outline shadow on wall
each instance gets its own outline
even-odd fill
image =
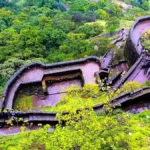
[[[66,72],[58,73],[57,73],[46,75],[43,77],[42,82],[41,82],[26,84],[21,85],[19,89],[17,90],[16,95],[14,98],[13,109],[17,110],[26,111],[33,108],[36,108],[44,106],[55,106],[66,93],[68,88],[73,85],[75,86],[82,87],[84,83],[81,70],[75,70]]]
[[[134,113],[139,113],[145,110],[149,110],[150,108],[150,100],[149,102],[150,98],[150,94],[145,94],[147,95],[143,95],[131,101],[128,101],[122,104],[122,108],[127,112],[132,113],[136,114]]]
[[[17,99],[20,103],[21,102],[23,101],[20,99],[24,99],[25,103],[30,102],[29,108],[33,106],[35,107],[48,106],[53,106],[57,104],[60,99],[65,93],[68,88],[72,85],[77,85],[78,87],[82,87],[84,83],[85,84],[90,82],[91,83],[95,83],[95,73],[99,71],[101,66],[100,59],[97,57],[88,57],[88,58],[77,60],[66,62],[47,65],[45,65],[41,63],[33,63],[20,69],[10,80],[6,86],[3,94],[4,94],[5,99],[4,100],[4,108],[10,109],[15,108],[18,106],[12,102],[15,101],[16,97],[16,92],[17,94]],[[26,98],[24,97],[29,96]],[[21,93],[22,90],[22,95]]]

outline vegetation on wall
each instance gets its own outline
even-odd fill
[[[109,107],[108,103],[109,97],[113,97],[117,96],[113,93],[101,92],[100,93],[98,85],[87,84],[81,89],[76,88],[78,87],[73,87],[69,89],[67,94],[60,103],[55,107],[58,112],[57,117],[59,124],[54,128],[49,125],[44,126],[43,124],[39,123],[39,129],[31,131],[26,131],[26,128],[34,129],[32,127],[33,123],[28,123],[25,119],[20,128],[21,133],[11,136],[3,137],[2,135],[0,138],[0,149],[17,149],[21,150],[23,149],[27,150],[29,149],[38,150],[42,149],[47,150],[52,149],[57,150],[61,149],[70,150],[83,150],[90,149],[94,150],[103,149],[107,150],[114,149],[120,149],[127,150],[138,149],[147,150],[150,145],[150,129],[150,111],[145,111],[141,113],[137,114],[130,114],[126,113],[119,109],[113,110]],[[117,94],[134,90],[143,86],[135,82],[130,83],[126,83],[120,90],[118,90]],[[93,111],[92,107],[93,103],[101,102],[106,102],[105,109],[106,111],[97,114]],[[10,134],[13,129],[13,120],[9,120],[11,121],[7,121],[10,126]],[[63,114],[64,110],[68,112],[67,114]],[[22,122],[22,118],[19,118],[20,121]],[[26,102],[31,99],[29,98]],[[53,109],[48,109],[51,111]],[[65,127],[64,125],[65,120]]]
[[[21,150],[23,149],[27,150],[29,149],[38,150],[42,149],[45,150],[54,149],[59,150],[63,149],[68,150],[81,150],[90,149],[94,150],[103,149],[107,150],[114,149],[120,149],[127,150],[138,149],[147,150],[150,145],[150,130],[149,132],[150,124],[150,111],[148,110],[138,114],[132,114],[126,113],[119,109],[113,110],[107,105],[107,111],[97,114],[93,111],[92,106],[94,101],[101,100],[107,104],[108,98],[108,93],[98,91],[101,89],[96,85],[88,84],[82,88],[84,89],[78,89],[77,87],[73,87],[69,89],[67,94],[64,98],[56,108],[59,112],[57,116],[59,123],[54,130],[53,126],[48,125],[38,124],[39,130],[27,131],[27,127],[34,130],[33,123],[28,123],[25,119],[20,128],[21,133],[11,136],[0,136],[0,149],[4,150],[7,149],[17,149]],[[134,90],[143,86],[135,82],[125,84],[117,94]],[[9,128],[10,134],[13,129],[12,120]],[[110,94],[109,97],[115,97],[115,94]],[[67,114],[63,114],[64,110],[68,112]],[[18,119],[22,122],[22,118]],[[65,126],[64,126],[64,121],[66,122]],[[8,123],[9,126],[9,120]]]
[[[149,14],[149,0],[121,0],[134,7],[126,10],[123,14],[122,8],[116,3],[111,0],[98,0],[96,3],[91,0],[0,0],[0,87],[0,95],[6,82],[20,67],[30,62],[39,61],[46,63],[50,63],[77,59],[92,55],[102,56],[110,49],[114,48],[109,38],[103,36],[107,33],[113,33],[121,28],[125,27],[130,28],[133,21],[138,17]],[[113,89],[116,91],[109,91],[109,87],[102,87],[101,90],[97,84],[86,84],[83,88],[71,87],[67,92],[65,97],[54,107],[47,106],[47,107],[36,108],[36,110],[51,112],[58,112],[57,117],[59,123],[55,128],[48,125],[39,124],[39,130],[27,131],[25,128],[34,129],[33,123],[30,123],[22,118],[15,118],[15,116],[6,121],[11,133],[15,120],[20,121],[18,126],[21,125],[20,129],[21,133],[11,136],[0,136],[0,150],[31,150],[29,149],[38,150],[96,150],[100,149],[105,150],[147,150],[150,146],[150,111],[145,111],[135,115],[126,113],[119,109],[113,110],[110,108],[109,101],[114,98],[125,92],[129,92],[150,85],[149,81],[142,85],[136,82],[130,82],[125,84],[119,89]],[[14,104],[14,108],[16,112],[34,110],[33,95],[28,96],[18,96]],[[92,106],[104,103],[104,112],[97,114],[93,111]],[[145,48],[149,50],[149,31],[142,36],[143,41],[142,43]],[[121,48],[115,57],[118,60],[123,57]],[[97,45],[97,50],[93,49]]]
[[[16,135],[5,137],[0,137],[0,149],[17,149],[22,150],[20,149],[29,150],[27,149],[40,150],[40,149],[47,150],[51,149],[58,150],[83,150],[90,149],[95,150],[102,149],[106,150],[115,149],[129,150],[138,149],[147,150],[150,144],[150,129],[149,131],[150,125],[150,111],[147,111],[134,115],[122,112],[121,110],[117,110],[106,114],[104,113],[98,114],[98,115],[94,113],[91,107],[88,109],[83,109],[79,111],[81,112],[76,113],[70,110],[70,113],[64,116],[59,115],[59,123],[56,127],[54,131],[51,131],[49,125],[42,127],[42,124],[39,124],[40,129],[32,131],[24,131],[26,127],[22,125],[21,129],[24,128],[21,133]],[[66,126],[62,128],[61,119],[66,120]]]
[[[29,110],[33,108],[33,97],[31,96],[24,96],[20,97],[18,96],[15,100],[14,105],[14,109],[17,110],[21,111],[25,111]]]
[[[146,50],[150,51],[150,30],[149,30],[141,36],[141,43],[145,50]]]
[[[17,110],[25,111],[34,110],[40,110],[48,112],[68,112],[71,110],[77,111],[75,110],[77,109],[81,109],[85,108],[89,106],[92,107],[98,104],[107,104],[109,101],[118,96],[122,93],[127,92],[131,92],[137,89],[147,86],[145,83],[144,85],[137,83],[139,82],[132,81],[134,82],[128,82],[123,85],[120,89],[113,91],[109,91],[109,88],[111,87],[103,87],[100,89],[98,84],[90,84],[92,83],[87,84],[82,88],[81,88],[74,86],[70,87],[67,91],[65,96],[58,102],[56,106],[51,107],[51,106],[42,107],[38,108],[35,108],[33,102],[33,95],[31,96],[23,96],[18,96],[14,103],[14,109]]]

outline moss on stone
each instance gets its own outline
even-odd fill
[[[14,109],[17,110],[25,111],[29,110],[33,108],[33,97],[31,96],[21,96],[23,97],[19,96],[18,96],[15,101],[14,104]]]

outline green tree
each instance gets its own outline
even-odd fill
[[[104,19],[104,20],[108,18],[108,16],[107,12],[102,9],[98,9],[96,12],[97,18],[100,19]]]
[[[84,12],[85,11],[87,6],[89,5],[89,1],[87,0],[81,0],[83,1],[79,0],[74,0],[71,6],[71,11],[80,11]]]
[[[55,28],[60,29],[65,32],[67,33],[75,29],[75,23],[70,20],[57,18],[58,19],[54,19],[54,24]]]
[[[0,23],[1,27],[0,25],[0,31],[2,31],[7,28],[6,22],[2,19],[0,17]]]
[[[84,25],[79,27],[77,30],[79,33],[84,33],[85,34],[87,38],[95,36],[102,33],[104,29],[104,26],[102,24],[98,23],[94,23],[92,24],[84,24]]]
[[[40,57],[43,53],[45,49],[45,47],[42,43],[44,39],[43,38],[41,32],[38,27],[36,27],[26,26],[25,28],[21,29],[19,36],[19,42],[18,47],[20,51],[20,53],[24,59],[27,59],[35,57]]]
[[[113,17],[109,19],[106,24],[107,31],[111,33],[115,32],[119,27],[120,25],[119,19],[117,17]]]
[[[122,15],[122,11],[120,7],[118,6],[120,5],[110,3],[110,4],[105,7],[104,10],[109,14],[111,15],[109,16],[117,17],[121,17]]]
[[[12,23],[13,18],[14,14],[11,10],[8,10],[4,8],[1,8],[0,11],[0,18],[4,20],[6,24],[6,26],[10,26]]]
[[[0,34],[0,62],[4,61],[5,60],[9,58],[7,57],[9,57],[17,50],[18,38],[18,34],[14,29],[10,28],[3,30]]]
[[[52,19],[49,17],[44,16],[40,16],[39,20],[38,18],[39,24],[39,25],[42,29],[48,27],[52,27],[53,23]]]
[[[10,59],[9,59],[2,64],[0,64],[0,71],[1,69],[0,75],[3,79],[7,79],[7,80],[19,69],[28,62],[25,61],[17,58],[12,58]]]

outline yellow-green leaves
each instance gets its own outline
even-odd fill
[[[23,150],[30,150],[28,149],[38,150],[42,149],[43,150],[84,150],[111,150],[109,149],[118,150],[148,150],[148,146],[150,146],[149,138],[150,136],[150,125],[147,121],[150,119],[145,116],[150,116],[150,111],[146,111],[142,113],[134,115],[121,112],[114,115],[108,114],[110,115],[102,114],[98,116],[92,110],[88,109],[80,111],[79,113],[75,113],[67,114],[74,116],[68,120],[66,126],[62,126],[62,124],[57,125],[54,131],[48,130],[51,128],[48,124],[43,128],[36,130],[28,132],[26,131],[16,135],[12,136],[4,137],[0,137],[0,149],[4,150],[7,149],[14,150],[12,149]],[[79,118],[82,117],[82,119]]]

